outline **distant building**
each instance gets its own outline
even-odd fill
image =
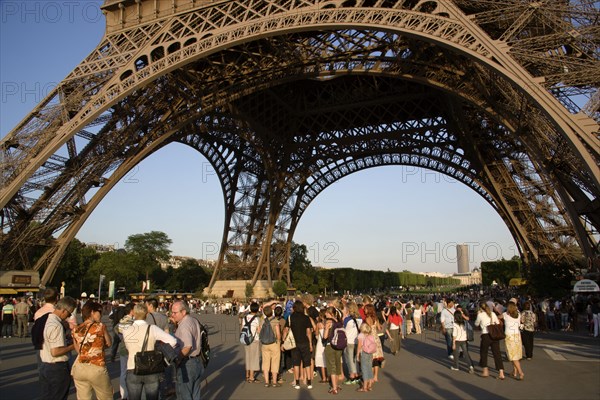
[[[414,272],[417,274],[423,275],[431,277],[436,277],[445,278],[450,277],[453,275],[439,272]]]
[[[471,272],[463,273],[457,273],[452,275],[453,278],[459,280],[461,286],[480,285],[482,282],[482,277],[481,272],[478,268],[474,268]]]
[[[85,242],[86,247],[91,248],[100,253],[112,252],[116,251],[115,246],[110,244],[87,243],[86,243]]]
[[[459,244],[456,246],[457,250],[457,258],[458,270],[458,274],[465,274],[469,273],[469,252],[468,245],[464,244]]]
[[[210,260],[196,259],[192,257],[182,256],[172,256],[167,260],[163,260],[159,262],[161,269],[165,270],[169,267],[176,269],[181,267],[182,263],[186,260],[192,260],[196,261],[200,265],[205,265],[209,267],[214,267],[216,260]]]

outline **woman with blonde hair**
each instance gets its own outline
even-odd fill
[[[498,340],[492,340],[488,332],[488,326],[492,324],[500,324],[499,320],[495,313],[494,314],[486,303],[481,301],[480,306],[475,322],[475,326],[481,326],[480,358],[480,366],[483,370],[480,376],[485,378],[489,376],[489,370],[487,365],[489,348],[491,347],[492,352],[496,368],[498,370],[499,374],[497,379],[505,380],[503,363]]]
[[[520,331],[521,321],[521,317],[516,304],[512,301],[508,303],[506,312],[503,315],[505,327],[505,343],[508,360],[512,362],[513,366],[513,370],[511,374],[513,377],[519,380],[524,380],[524,374],[520,364],[520,360],[522,357],[522,343]]]
[[[365,322],[371,327],[371,331],[374,336],[377,336],[377,332],[382,331],[382,327],[377,316],[376,310],[374,304],[366,304],[364,308],[365,310]],[[373,377],[374,382],[378,382],[378,375],[379,369],[383,367],[384,357],[383,350],[381,340],[376,340],[376,344],[377,348],[373,356],[373,360],[372,364],[374,379]]]

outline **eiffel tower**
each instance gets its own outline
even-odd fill
[[[290,248],[296,227],[307,207],[325,188],[349,174],[369,168],[388,165],[418,166],[445,174],[468,186],[490,204],[506,223],[525,262],[572,260],[581,256],[597,261],[600,223],[600,93],[600,13],[592,1],[536,0],[426,0],[106,0],[102,7],[106,20],[106,34],[96,48],[0,142],[1,184],[0,269],[32,269],[42,272],[42,285],[50,281],[67,246],[106,194],[140,161],[173,142],[185,143],[209,159],[223,188],[226,216],[219,257],[208,290],[222,280],[283,280],[290,283]]]

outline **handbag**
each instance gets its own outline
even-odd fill
[[[489,335],[492,340],[497,341],[505,339],[506,335],[505,337],[504,326],[501,324],[491,324],[487,326],[488,333]]]
[[[165,370],[164,357],[162,353],[158,350],[146,351],[150,328],[150,324],[147,329],[143,344],[141,351],[136,353],[134,357],[135,365],[134,370],[134,375],[148,375],[161,373]]]
[[[467,341],[471,342],[474,341],[474,330],[469,321],[465,321],[465,324],[467,336]]]
[[[291,329],[291,317],[289,317],[288,320],[289,328],[288,333],[284,341],[283,345],[283,349],[287,351],[296,348],[296,342],[294,337],[293,332]]]

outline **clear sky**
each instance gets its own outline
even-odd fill
[[[469,243],[470,268],[478,267],[481,261],[509,258],[517,254],[516,246],[505,224],[486,201],[469,188],[445,176],[423,169],[397,166],[376,168],[356,173],[337,182],[320,194],[308,208],[298,227],[293,241],[307,245],[312,265],[369,269],[456,272],[456,243]],[[177,144],[172,144],[141,163],[112,190],[89,218],[76,237],[81,241],[122,246],[129,235],[157,230],[165,232],[173,241],[172,254],[216,259],[223,230],[224,208],[222,190],[207,160],[193,149]],[[43,1],[2,1],[0,5],[0,136],[4,137],[56,85],[99,43],[105,29],[104,18],[99,9],[100,1],[65,2]]]

